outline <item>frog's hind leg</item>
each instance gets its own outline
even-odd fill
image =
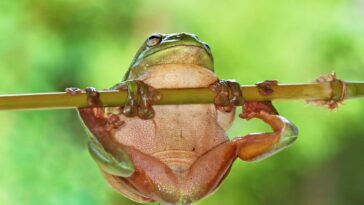
[[[250,161],[259,160],[268,157],[285,148],[297,139],[298,131],[296,126],[292,123],[283,117],[278,115],[270,114],[265,111],[261,111],[259,112],[254,112],[243,116],[248,119],[255,118],[260,119],[271,126],[273,132],[269,133],[260,133],[248,134],[247,136],[236,138],[232,141],[237,144],[239,158],[245,161]]]
[[[129,153],[135,166],[135,172],[130,177],[122,178],[141,195],[159,202],[163,204],[178,204],[185,205],[190,204],[206,196],[214,191],[228,172],[232,163],[236,158],[237,154],[236,144],[229,141],[226,141],[203,155],[191,166],[189,170],[182,172],[177,172],[171,169],[164,163],[158,159],[131,147],[126,147],[127,152]]]

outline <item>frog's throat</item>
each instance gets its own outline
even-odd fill
[[[203,48],[199,46],[193,45],[180,45],[176,46],[171,46],[148,55],[142,60],[132,64],[125,76],[123,80],[134,79],[144,74],[157,65],[174,64],[191,64],[200,66],[209,70],[214,71],[213,64],[213,59],[211,55]]]

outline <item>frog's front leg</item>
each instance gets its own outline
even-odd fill
[[[273,131],[272,133],[262,133],[250,134],[246,136],[237,138],[232,141],[237,147],[238,155],[242,160],[251,161],[267,157],[283,149],[293,142],[297,138],[298,131],[295,125],[288,120],[278,114],[278,113],[270,101],[258,102],[254,101],[244,102],[243,106],[244,112],[239,116],[248,120],[255,118],[261,119],[272,127]],[[215,105],[220,111],[222,107],[226,111],[232,110],[229,108],[235,105],[242,101],[242,95],[240,92],[240,87],[236,82],[228,81],[220,81],[212,85],[213,91],[217,92],[215,99]],[[269,95],[274,92],[271,86],[279,84],[278,82],[273,80],[268,80],[257,84],[256,84],[261,95]]]
[[[120,128],[123,124],[117,115],[113,114],[106,115],[102,107],[102,103],[99,98],[99,94],[96,89],[91,87],[85,89],[87,96],[87,102],[90,107],[78,109],[81,118],[82,118],[85,125],[91,133],[91,137],[88,146],[90,154],[103,170],[113,175],[126,177],[131,175],[134,171],[134,167],[128,155],[120,145],[113,139],[110,130]],[[82,92],[77,88],[67,88],[66,92],[72,95],[76,95]]]
[[[92,135],[88,145],[89,150],[91,155],[105,173],[115,176],[128,177],[134,173],[135,168],[128,154],[125,150],[125,146],[119,143],[113,136],[113,132],[118,129],[122,129],[124,122],[120,120],[119,114],[123,114],[129,117],[137,116],[143,119],[148,119],[154,117],[154,111],[151,106],[152,100],[157,100],[159,96],[155,90],[141,81],[125,81],[114,86],[110,89],[118,89],[120,90],[127,89],[128,93],[128,97],[124,106],[119,108],[110,108],[118,113],[110,112],[109,113],[108,108],[103,108],[99,95],[95,88],[86,88],[88,107],[78,109],[81,118]],[[66,92],[72,95],[76,95],[82,92],[79,88],[67,88]]]
[[[277,111],[272,104],[271,101],[266,101],[258,102],[253,101],[249,102],[245,102],[243,106],[243,113],[239,116],[248,120],[254,118],[259,118],[272,127],[273,132],[269,133],[258,133],[250,134],[246,136],[237,138],[233,140],[237,145],[239,153],[239,158],[246,161],[251,161],[266,158],[283,149],[297,139],[298,131],[297,127],[287,119],[279,115]],[[276,81],[269,80],[256,84],[261,95],[269,95],[274,92],[271,86],[279,84]]]

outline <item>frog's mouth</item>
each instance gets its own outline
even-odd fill
[[[205,46],[201,44],[197,43],[193,43],[175,44],[172,42],[169,43],[171,44],[160,49],[153,49],[153,51],[152,52],[148,52],[148,50],[144,56],[144,58],[145,58],[149,56],[153,55],[153,54],[163,50],[175,47],[186,46],[198,47],[204,50],[208,56],[212,59],[213,58],[212,55],[211,51]],[[175,42],[178,43],[178,41]]]
[[[172,64],[191,64],[198,65],[213,71],[213,59],[210,51],[206,48],[202,46],[193,44],[194,45],[188,44],[179,44],[177,45],[172,45],[162,48],[164,49],[157,50],[151,53],[147,53],[144,57],[144,60],[139,63],[140,66],[141,64],[151,66],[151,65]],[[139,65],[134,65],[137,66]]]

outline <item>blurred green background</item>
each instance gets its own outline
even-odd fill
[[[364,80],[364,0],[308,0],[296,1],[290,0],[196,1],[168,0],[140,1],[92,0],[87,1],[57,0],[53,1],[37,0],[2,0],[0,4],[0,94],[17,93],[63,91],[65,87],[75,86],[79,87],[94,86],[100,89],[110,87],[120,81],[136,51],[148,35],[154,32],[171,33],[184,31],[196,34],[210,45],[215,59],[215,70],[221,79],[235,79],[243,84],[250,84],[267,79],[276,79],[283,83],[308,82],[314,79],[320,74],[336,71],[341,80]],[[284,204],[307,205],[351,205],[364,204],[364,125],[364,100],[350,100],[334,112],[306,104],[301,101],[275,102],[281,114],[294,122],[300,129],[299,139],[287,150],[261,162],[247,163],[237,160],[229,175],[216,193],[196,204],[216,204],[279,205]],[[0,204],[72,204],[110,205],[136,204],[116,193],[107,185],[86,149],[87,137],[74,110],[43,110],[39,111],[0,111]],[[230,131],[229,136],[239,136],[247,133],[269,129],[259,121],[244,122],[238,119]]]

